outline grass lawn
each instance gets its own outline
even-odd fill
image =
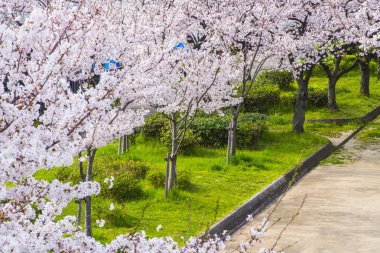
[[[337,103],[339,110],[337,111],[329,111],[327,107],[318,108],[316,107],[309,107],[306,114],[306,120],[317,119],[351,118],[364,116],[366,114],[376,107],[380,105],[380,83],[375,76],[371,76],[370,83],[370,97],[363,96],[359,93],[360,87],[360,75],[359,71],[354,71],[341,78],[337,84]],[[359,126],[359,122],[353,122],[349,124],[341,126],[338,126],[334,124],[314,123],[305,122],[305,131],[326,136],[334,136],[343,131],[353,130]],[[293,117],[293,108],[290,106],[275,106],[269,115],[269,119],[277,128],[277,125],[290,125]],[[318,88],[323,89],[327,88],[328,81],[326,77],[311,77],[309,85],[310,88]],[[297,92],[297,84],[294,82],[292,89],[283,93],[291,95]]]
[[[341,78],[337,85],[337,102],[339,109],[339,111],[331,113],[327,108],[313,108],[308,112],[307,119],[339,118],[361,117],[380,104],[380,82],[375,77],[371,77],[370,82],[370,97],[363,96],[359,93],[360,89],[360,76],[359,72],[354,72],[347,76]],[[327,87],[327,79],[323,77],[313,77],[310,81],[310,87]]]
[[[179,157],[178,164],[179,170],[190,170],[193,186],[190,190],[176,190],[167,201],[164,197],[164,190],[155,188],[146,180],[142,180],[145,196],[141,199],[119,203],[114,202],[116,207],[114,211],[108,211],[111,200],[95,197],[93,202],[94,208],[93,220],[102,219],[106,220],[105,228],[94,228],[94,236],[104,242],[109,241],[114,238],[117,234],[129,232],[131,228],[138,230],[144,229],[149,236],[157,236],[169,235],[179,240],[181,236],[185,238],[205,231],[208,227],[230,212],[291,168],[296,164],[317,150],[328,141],[324,138],[310,134],[297,135],[287,131],[271,131],[266,133],[254,151],[244,150],[240,151],[233,165],[225,166],[225,149],[211,150],[200,148],[190,156],[183,155]],[[164,157],[167,149],[156,143],[139,143],[133,146],[127,155],[117,157],[117,143],[99,149],[95,159],[94,174],[99,169],[106,170],[110,161],[135,159],[153,163],[163,170],[165,169]],[[76,215],[76,204],[72,203],[64,210],[64,215]],[[46,178],[48,173],[50,178],[54,178],[59,169],[47,172],[41,170],[37,176]],[[210,169],[215,164],[223,165],[223,169],[219,171]],[[156,228],[160,223],[164,228],[158,233]],[[75,175],[79,173],[74,165],[71,169]],[[115,226],[116,222],[123,225]],[[110,176],[114,173],[109,171]],[[110,215],[115,217],[106,217]],[[108,218],[112,220],[107,222]]]
[[[211,225],[232,211],[298,163],[327,143],[327,137],[358,127],[358,122],[339,127],[333,124],[306,123],[306,134],[297,135],[291,132],[292,108],[275,108],[268,117],[268,128],[253,150],[238,150],[237,157],[229,167],[225,165],[225,149],[211,149],[199,148],[189,155],[180,155],[178,161],[178,169],[184,173],[190,173],[192,186],[188,189],[175,189],[168,199],[164,199],[164,188],[154,188],[147,179],[142,179],[139,183],[142,187],[144,194],[140,198],[119,203],[104,197],[99,196],[93,198],[94,236],[102,242],[107,242],[114,239],[116,235],[133,231],[145,230],[149,236],[164,236],[169,235],[180,241],[182,237],[186,240],[190,236],[196,235],[203,232]],[[336,112],[331,112],[323,108],[311,108],[307,113],[307,119],[351,117],[361,116],[380,104],[380,84],[373,77],[371,83],[371,97],[367,98],[358,94],[359,86],[359,78],[356,74],[341,79],[337,86],[339,91],[337,100],[340,111]],[[138,139],[126,155],[117,156],[117,143],[99,149],[96,155],[94,169],[94,176],[97,181],[103,181],[105,176],[109,177],[116,173],[114,164],[126,162],[130,160],[142,161],[152,164],[158,169],[164,171],[165,167],[164,157],[167,151],[160,143],[143,141]],[[54,179],[61,169],[55,169],[50,171],[40,170],[35,177],[49,180]],[[327,78],[311,78],[310,87],[327,87]],[[64,170],[71,172],[66,181],[71,181],[79,175],[78,166],[74,165]],[[76,215],[76,204],[71,202],[62,215]],[[106,223],[104,228],[97,228],[94,221],[99,219],[104,219]],[[110,203],[115,203],[115,210],[109,211]],[[162,230],[156,231],[157,225],[162,225]]]

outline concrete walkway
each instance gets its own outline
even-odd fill
[[[288,192],[278,206],[271,219],[271,224],[278,219],[282,219],[273,225],[267,232],[263,239],[262,245],[266,248],[272,248],[280,233],[289,222],[294,213],[298,210],[307,194],[306,200],[299,214],[283,233],[275,249],[277,251],[285,249],[286,253],[300,252],[311,253],[317,252],[336,253],[342,252],[346,253],[355,252],[380,253],[380,144],[376,145],[373,144],[364,148],[359,148],[355,141],[347,144],[343,154],[355,154],[355,162],[348,161],[341,165],[321,166],[317,167]],[[227,252],[235,252],[240,243],[247,240],[249,231],[252,227],[260,224],[274,206],[273,205],[261,214],[252,222],[238,231],[232,236],[232,240],[227,245]],[[252,252],[258,252],[256,247]]]

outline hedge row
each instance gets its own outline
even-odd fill
[[[225,146],[227,144],[228,136],[228,128],[231,121],[228,117],[204,116],[202,117],[197,117],[186,133],[186,135],[182,143],[182,151],[186,152],[198,145],[212,148]],[[253,113],[242,114],[239,119],[237,135],[237,142],[240,147],[252,148],[264,130],[265,126],[265,116],[261,114]],[[160,114],[155,114],[148,117],[146,124],[141,128],[141,133],[145,138],[152,139],[158,139],[165,145],[169,147],[171,138],[167,119]]]
[[[282,93],[277,87],[271,86],[260,86],[253,92],[244,101],[244,108],[243,108],[245,112],[253,112],[268,113],[270,110],[279,106],[284,107],[288,107],[293,108],[295,104],[296,100],[296,92],[289,93],[291,92]],[[319,88],[309,88],[308,106],[317,108],[326,107],[328,103],[328,93],[327,88],[323,89]]]

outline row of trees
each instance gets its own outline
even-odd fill
[[[359,62],[365,79],[365,65],[372,54],[376,54],[379,47],[380,5],[377,0],[264,1],[156,0],[149,1],[139,0],[104,1],[100,0],[9,0],[0,3],[0,80],[0,113],[0,176],[1,190],[0,199],[0,248],[6,252],[49,252],[113,252],[134,250],[138,252],[179,251],[177,244],[170,239],[146,239],[143,234],[121,236],[106,246],[91,238],[91,196],[100,192],[99,184],[91,181],[92,163],[97,149],[143,125],[147,105],[166,115],[172,126],[172,150],[168,158],[171,169],[170,186],[176,182],[176,157],[182,139],[196,112],[201,110],[207,113],[227,107],[231,108],[232,127],[231,138],[231,154],[236,154],[236,133],[241,105],[266,62],[278,62],[280,68],[291,70],[296,75],[299,88],[293,123],[293,130],[302,133],[308,93],[308,84],[313,66],[333,56],[338,67],[340,57],[349,49],[355,49],[363,60]],[[37,180],[32,176],[40,169],[72,164],[74,156],[83,151],[87,153],[88,167],[82,183],[77,185],[64,184],[56,180],[49,182]],[[63,209],[72,199],[84,199],[86,203],[86,234],[82,233],[71,216],[56,222]],[[219,239],[204,241],[192,240],[180,251],[191,252],[204,250],[217,251],[223,246]],[[103,64],[108,58],[122,63],[122,67],[104,71]],[[330,72],[332,85],[344,73]],[[188,48],[173,50],[177,43],[188,41]],[[79,85],[73,88],[72,82]]]

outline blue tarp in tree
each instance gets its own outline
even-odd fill
[[[111,70],[120,69],[122,65],[121,64],[121,63],[114,60],[112,60],[106,59],[106,62],[104,64],[104,69],[107,71]]]
[[[174,50],[183,49],[187,51],[189,50],[188,47],[183,43],[181,42],[177,44],[174,48]]]

